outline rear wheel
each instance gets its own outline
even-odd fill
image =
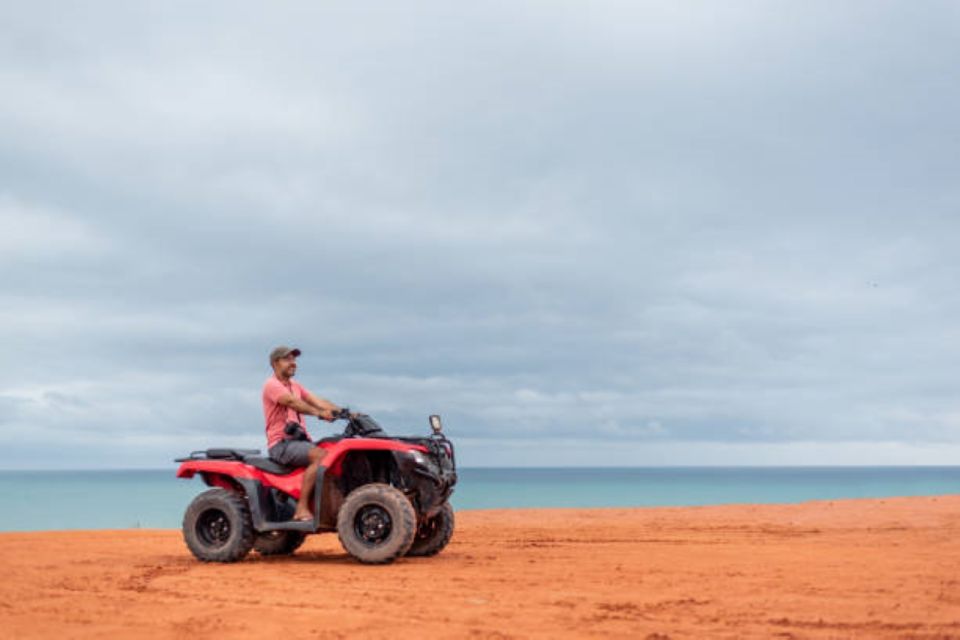
[[[447,545],[451,538],[454,528],[454,510],[448,501],[433,518],[423,521],[419,524],[415,539],[407,554],[409,556],[419,556],[423,557],[436,555]]]
[[[262,555],[266,556],[275,555],[287,555],[291,554],[304,543],[306,535],[300,532],[290,531],[269,531],[257,535],[253,544],[253,548]]]
[[[374,483],[360,487],[349,494],[339,510],[337,524],[339,539],[347,552],[361,562],[372,564],[388,563],[407,552],[414,540],[416,533],[416,515],[413,507],[404,494],[392,486],[380,483]]]
[[[183,534],[187,546],[198,559],[209,562],[235,562],[245,557],[253,546],[254,534],[248,507],[244,498],[236,493],[220,488],[214,488],[199,495],[190,503],[183,520]]]

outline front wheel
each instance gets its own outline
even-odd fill
[[[414,542],[406,554],[410,556],[419,556],[424,557],[436,555],[447,545],[451,538],[454,528],[454,510],[448,501],[434,517],[420,523]]]
[[[416,534],[416,515],[413,507],[404,494],[392,486],[380,483],[372,483],[356,489],[347,496],[338,513],[337,528],[340,541],[346,551],[360,562],[370,564],[387,564],[408,551]]]
[[[207,562],[235,562],[246,556],[254,545],[254,532],[247,503],[242,496],[222,488],[214,488],[199,495],[193,500],[186,511],[183,521],[183,535],[188,548],[199,560]]]

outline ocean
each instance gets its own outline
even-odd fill
[[[632,507],[708,505],[738,503],[787,503],[829,499],[960,494],[960,467],[698,467],[634,468],[463,468],[452,502],[456,510],[531,507]],[[173,468],[162,470],[45,471],[0,471],[0,531],[26,531],[76,529],[179,528],[184,509],[195,495],[206,489],[201,480],[177,480]]]

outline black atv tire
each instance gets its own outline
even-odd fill
[[[416,534],[416,513],[411,503],[402,492],[392,486],[381,483],[371,483],[355,489],[346,498],[339,510],[337,521],[338,536],[343,547],[351,555],[364,564],[386,564],[405,554],[412,544]]]
[[[200,560],[206,562],[235,562],[245,557],[254,545],[254,532],[248,506],[243,496],[222,488],[213,488],[199,495],[193,500],[187,509],[183,521],[183,536],[190,551]]]
[[[417,557],[426,557],[438,554],[449,542],[452,536],[454,528],[454,510],[448,501],[433,518],[420,523],[413,543],[406,555]]]
[[[306,537],[304,533],[293,531],[269,531],[258,534],[255,539],[252,547],[262,556],[289,555],[293,553],[302,545]]]

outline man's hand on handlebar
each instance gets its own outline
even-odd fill
[[[326,421],[331,422],[340,419],[348,419],[352,418],[354,414],[348,408],[344,407],[335,410],[323,409],[321,413],[318,417]]]

